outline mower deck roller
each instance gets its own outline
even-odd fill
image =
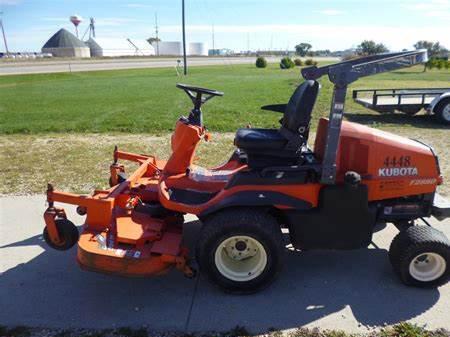
[[[302,74],[306,81],[299,85],[286,105],[271,105],[278,111],[285,110],[280,129],[243,128],[236,131],[235,142],[236,148],[227,162],[218,167],[208,169],[194,165],[195,151],[200,141],[211,139],[203,123],[202,105],[215,96],[223,96],[219,91],[181,84],[176,86],[185,91],[194,104],[189,116],[178,118],[171,140],[172,153],[167,161],[158,160],[154,156],[128,153],[114,149],[113,161],[110,167],[109,189],[94,191],[89,197],[61,192],[48,185],[47,196],[49,206],[44,215],[45,222],[44,237],[50,246],[59,250],[66,250],[78,243],[78,261],[83,269],[131,276],[145,276],[162,274],[174,266],[190,278],[195,274],[182,238],[185,213],[196,215],[203,225],[196,242],[195,258],[201,270],[216,284],[228,291],[249,293],[262,289],[275,279],[282,268],[284,249],[280,227],[289,229],[290,242],[296,249],[360,249],[370,245],[375,225],[380,222],[393,223],[400,231],[390,248],[389,256],[395,272],[405,284],[417,286],[436,286],[447,281],[450,274],[450,242],[442,233],[432,228],[417,225],[416,220],[431,215],[442,221],[450,216],[450,205],[435,192],[442,180],[437,156],[429,145],[364,126],[343,121],[344,107],[347,85],[362,77],[425,62],[427,58],[425,50],[372,56],[318,68],[312,67],[303,69]],[[313,148],[308,145],[311,115],[320,87],[318,79],[325,74],[335,86],[329,118],[320,119]],[[77,213],[87,216],[81,232],[67,218],[64,209],[55,207],[55,202],[78,205]],[[140,166],[127,177],[123,161],[134,161]]]

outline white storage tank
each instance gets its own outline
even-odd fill
[[[206,43],[198,42],[192,42],[188,44],[188,47],[187,54],[193,56],[208,56],[208,50],[206,45],[204,44]]]
[[[158,44],[159,51],[159,55],[164,56],[179,56],[183,54],[182,45],[182,43],[178,41],[159,41]],[[155,42],[151,45],[153,46],[155,50],[157,49],[156,42]]]

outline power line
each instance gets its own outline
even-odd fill
[[[247,54],[251,53],[250,52],[250,36],[248,31],[247,33]]]
[[[214,28],[214,24],[212,24],[212,46],[213,52],[214,54],[215,46],[215,35]]]
[[[0,12],[0,25],[2,32],[5,48],[6,53],[8,56],[9,52],[7,43],[6,34],[4,28],[3,21],[1,16],[3,15],[3,12]]]
[[[158,23],[157,12],[155,12],[155,27],[156,43],[156,55],[159,56],[159,40],[158,31],[159,33],[158,28]]]
[[[187,75],[187,66],[186,49],[186,45],[185,26],[185,2],[186,1],[182,0],[182,28],[183,46],[183,57],[184,71],[184,75]]]

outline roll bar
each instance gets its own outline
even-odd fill
[[[329,79],[334,85],[333,94],[329,118],[327,138],[322,165],[322,172],[321,183],[326,184],[335,184],[336,178],[336,161],[344,109],[347,87],[351,83],[356,81],[360,78],[394,70],[408,67],[428,61],[427,49],[422,49],[413,51],[379,54],[342,62],[321,67],[313,66],[302,69],[301,74],[305,80],[315,80],[327,74]]]

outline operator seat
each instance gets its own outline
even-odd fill
[[[316,81],[308,80],[299,85],[292,95],[286,107],[281,123],[280,129],[242,128],[237,131],[235,138],[235,145],[247,155],[247,162],[250,167],[261,167],[279,165],[293,165],[297,164],[303,147],[307,144],[311,114],[321,85]]]

